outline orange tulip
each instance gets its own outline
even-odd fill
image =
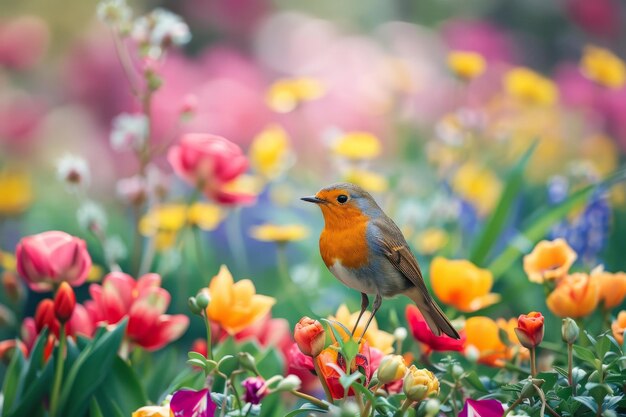
[[[504,360],[508,358],[509,354],[507,346],[502,342],[499,336],[499,327],[497,323],[489,317],[480,316],[476,316],[467,319],[465,325],[465,330],[467,337],[467,347],[473,346],[479,353],[478,362],[492,366],[502,366]]]
[[[370,324],[363,338],[370,346],[379,350],[385,354],[393,353],[393,344],[395,339],[393,335],[378,329],[375,317]],[[328,317],[329,319],[341,323],[351,331],[358,317],[358,312],[351,313],[343,303],[338,309],[335,316]],[[363,333],[371,312],[365,312],[355,332],[354,337],[358,340]],[[344,339],[349,339],[350,337],[340,326],[334,325],[335,328]]]
[[[542,241],[537,244],[531,253],[525,256],[523,260],[523,267],[531,282],[542,283],[546,280],[557,280],[563,278],[568,272],[571,266],[577,258],[577,254],[567,243],[564,239],[560,238],[553,241]]]
[[[523,314],[518,317],[518,325],[515,329],[515,332],[521,344],[525,347],[530,349],[535,347],[540,344],[543,339],[544,333],[544,318],[542,314],[538,312],[531,312],[527,315]]]
[[[546,301],[548,308],[556,315],[560,317],[570,317],[577,318],[586,316],[593,312],[597,306],[599,301],[600,288],[599,281],[593,276],[583,273],[574,273],[563,278],[548,297]]]
[[[206,310],[209,319],[219,324],[228,334],[233,335],[248,327],[262,318],[269,312],[276,300],[271,297],[257,294],[254,284],[248,279],[241,280],[235,283],[231,274],[226,266],[222,265],[219,272],[210,282],[209,291],[211,300]]]
[[[453,306],[457,309],[464,312],[472,312],[498,302],[500,298],[499,294],[490,293],[493,282],[493,277],[490,271],[479,268],[467,260],[450,260],[440,257],[436,257],[432,262],[430,268],[431,283],[433,290],[439,299],[444,303]]]
[[[616,340],[620,346],[624,344],[624,336],[626,329],[626,309],[619,312],[616,320],[612,323],[611,327],[613,335]]]
[[[608,310],[620,305],[626,296],[626,272],[611,273],[602,271],[595,273],[591,272],[593,277],[598,280],[600,288],[600,299],[603,303],[604,308]]]
[[[311,319],[310,317],[302,317],[295,327],[294,334],[294,338],[301,352],[308,356],[315,357],[324,349],[325,341],[325,330],[319,321]]]

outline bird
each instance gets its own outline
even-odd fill
[[[404,294],[416,304],[432,332],[438,336],[444,334],[456,339],[461,337],[428,291],[419,265],[400,229],[384,212],[369,193],[356,184],[344,182],[328,185],[312,196],[302,197],[301,200],[315,204],[321,209],[325,224],[319,239],[320,254],[326,266],[335,277],[345,285],[361,293],[361,310],[352,331],[353,336],[362,317],[369,305],[369,295],[375,295],[371,313],[361,336],[363,336],[381,305],[383,298]]]

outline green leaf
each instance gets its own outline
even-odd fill
[[[626,180],[626,170],[619,170],[614,173],[605,179],[596,184],[585,187],[572,194],[562,202],[555,205],[537,210],[523,225],[520,232],[503,251],[489,264],[488,268],[493,274],[496,280],[503,276],[504,274],[518,258],[528,250],[529,246],[533,245],[546,235],[552,226],[563,218],[575,208],[585,203],[595,190],[601,187],[608,188],[621,181]]]
[[[598,358],[603,359],[606,354],[610,349],[611,345],[611,342],[609,338],[605,336],[603,336],[598,339],[596,343],[595,348],[597,355]]]
[[[345,390],[347,390],[354,384],[358,384],[358,380],[364,376],[359,372],[355,372],[349,375],[345,374],[340,375],[339,381],[342,386]]]
[[[117,325],[115,329],[97,336],[81,353],[70,369],[63,384],[60,398],[58,414],[67,417],[82,417],[88,407],[93,394],[108,376],[112,369],[113,360],[116,356],[124,335],[126,324],[126,319]]]
[[[42,369],[45,363],[44,352],[48,337],[48,329],[46,326],[39,335],[30,353],[25,374],[24,380],[27,385],[34,379],[37,372]]]
[[[358,342],[352,339],[346,341],[342,347],[342,352],[347,364],[351,364],[357,355],[359,350],[359,346]]]
[[[15,401],[18,400],[21,392],[23,380],[22,375],[26,361],[22,353],[21,349],[15,349],[10,363],[6,372],[2,391],[4,398],[2,416],[4,417],[8,415]]]
[[[52,385],[55,359],[52,356],[42,371],[36,373],[31,380],[25,380],[25,389],[19,403],[15,403],[7,417],[16,417],[36,415],[37,409],[42,407],[44,398],[49,392]]]
[[[555,385],[558,379],[558,373],[556,372],[542,372],[538,374],[535,378],[544,380],[544,382],[541,386],[541,389],[545,392],[551,391],[552,389]]]
[[[596,357],[593,352],[589,349],[588,348],[576,345],[573,345],[573,351],[575,356],[580,359],[590,364],[595,367],[595,363]]]
[[[572,399],[582,404],[591,410],[592,412],[597,413],[598,407],[598,405],[593,398],[594,397],[588,396],[577,396]]]
[[[489,392],[480,379],[475,371],[472,371],[467,373],[463,379],[465,381],[471,385],[472,387],[481,392],[487,393]]]
[[[482,232],[475,242],[470,255],[470,260],[475,264],[480,266],[484,263],[492,248],[498,239],[512,210],[511,209],[515,201],[519,195],[524,183],[524,173],[529,162],[538,144],[537,139],[533,143],[522,156],[509,174],[505,185],[497,206],[483,228]]]
[[[294,417],[300,414],[309,413],[326,413],[329,411],[322,408],[321,408],[309,403],[305,403],[303,406],[284,415],[286,416],[283,417]]]
[[[104,417],[102,413],[102,411],[95,398],[92,398],[91,402],[90,400],[89,415],[92,417]]]
[[[148,400],[144,391],[133,368],[128,363],[116,355],[113,360],[112,371],[106,379],[101,385],[95,395],[98,399],[99,404],[103,404],[101,400],[105,397],[110,398],[123,416],[127,416],[137,409],[147,404]]]
[[[188,358],[191,359],[197,359],[197,360],[205,362],[206,361],[206,357],[203,355],[199,353],[194,351],[190,351],[189,353],[188,351]]]
[[[357,382],[356,382],[351,385],[351,386],[355,391],[359,391],[362,394],[370,401],[374,404],[376,402],[376,398],[374,394],[368,389],[364,386]]]
[[[204,371],[206,372],[206,368],[207,364],[205,360],[201,360],[194,358],[192,359],[188,359],[186,362],[187,364],[191,366],[195,366],[199,367]]]
[[[168,387],[164,390],[156,403],[160,403],[164,400],[166,396],[184,387],[187,388],[198,390],[202,388],[205,381],[205,378],[203,373],[193,370],[190,368],[184,368],[181,372],[177,374]]]

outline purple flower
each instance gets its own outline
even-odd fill
[[[477,400],[467,399],[467,400],[459,416],[460,417],[502,417],[504,410],[502,404],[498,401],[493,399],[481,400]]]
[[[259,376],[254,377],[248,377],[241,383],[245,390],[244,395],[244,399],[245,401],[255,405],[260,403],[264,397],[268,394],[268,390],[264,379]]]
[[[173,417],[213,417],[216,410],[216,404],[212,401],[210,391],[206,388],[199,391],[184,389],[175,392],[170,403],[170,409]]]

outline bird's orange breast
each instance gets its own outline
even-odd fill
[[[334,209],[322,207],[325,220],[325,227],[320,236],[320,253],[327,267],[330,267],[339,261],[343,267],[352,268],[358,268],[363,266],[369,262],[369,248],[367,242],[366,235],[369,218],[357,209],[352,209],[342,208],[342,212],[336,213]]]

